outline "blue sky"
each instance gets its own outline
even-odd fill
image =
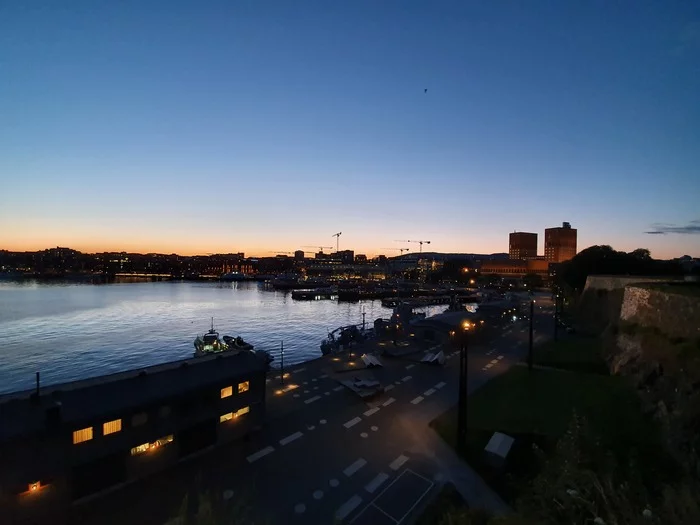
[[[341,247],[374,254],[403,246],[397,239],[430,239],[435,251],[506,252],[509,231],[538,231],[542,250],[544,228],[568,221],[579,230],[579,250],[593,244],[609,244],[618,249],[650,248],[657,258],[700,253],[700,148],[700,4],[696,2],[592,1],[469,2],[347,1],[64,2],[30,1],[0,4],[0,249],[38,249],[59,244],[85,250],[128,250],[197,253],[241,251],[259,255],[311,245],[334,245],[333,233],[342,230]]]

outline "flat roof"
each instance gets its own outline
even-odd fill
[[[267,363],[262,357],[247,351],[230,351],[199,357],[180,360],[138,369],[53,385],[41,388],[39,399],[31,399],[34,389],[17,392],[0,396],[0,440],[43,431],[45,427],[46,411],[60,402],[62,423],[78,422],[112,414],[125,416],[132,409],[186,395],[191,391],[235,377],[245,377],[257,373],[266,373]]]

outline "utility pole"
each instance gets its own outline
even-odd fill
[[[467,422],[467,398],[468,392],[467,383],[468,379],[467,338],[467,333],[462,333],[462,343],[460,349],[459,388],[458,411],[458,430],[457,432],[458,450],[463,456],[466,452]]]
[[[534,307],[534,300],[530,300],[530,305],[529,331],[529,339],[528,362],[528,369],[531,373],[533,366],[533,329]]]
[[[281,342],[281,360],[280,373],[280,377],[282,385],[284,385],[284,345],[282,340]]]

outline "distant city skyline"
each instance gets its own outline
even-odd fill
[[[578,249],[605,243],[620,251],[648,248],[655,259],[700,255],[700,175],[700,3],[529,2],[525,4],[444,0],[438,3],[361,0],[350,2],[208,2],[201,6],[179,0],[107,3],[75,2],[69,8],[42,0],[2,6],[0,20],[0,218],[0,250],[38,250],[62,245],[86,252],[116,251],[194,254],[237,252],[260,256],[314,244],[336,246],[332,233],[343,231],[339,246],[371,255],[406,246],[395,239],[429,239],[431,252],[507,253],[509,232],[538,232],[538,253],[543,255],[544,229],[569,221],[578,231]]]

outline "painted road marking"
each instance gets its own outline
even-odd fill
[[[317,378],[314,378],[310,381],[314,382],[317,382]]]
[[[251,463],[273,452],[274,450],[273,446],[268,446],[255,453],[248,456],[247,459],[249,463]]]
[[[314,499],[319,500],[323,497],[323,491],[319,490],[315,490],[317,491],[314,491],[313,495],[312,495]]]
[[[338,487],[339,483],[339,482],[337,479],[333,478],[329,480],[329,486],[333,488]]]
[[[402,379],[403,382],[410,381],[408,380],[412,379],[412,376],[408,375],[410,376],[406,376],[403,378]]]
[[[320,396],[317,395],[317,396],[312,397],[304,401],[305,404],[309,404],[316,401],[320,399]]]
[[[364,412],[364,416],[368,417],[379,411],[380,409],[379,407],[375,407],[371,409]]]
[[[340,507],[336,513],[336,518],[340,520],[344,519],[354,510],[362,503],[362,499],[359,495],[355,495],[347,501]]]
[[[423,401],[424,399],[424,397],[423,396],[419,396],[415,398],[411,401],[411,404],[417,404]]]
[[[296,507],[294,509],[296,514],[301,514],[305,512],[306,508],[305,504],[301,503],[298,504],[294,506]]]
[[[326,374],[324,374],[318,377],[322,378],[321,379],[327,378],[329,376]]]
[[[407,365],[406,368],[406,369],[410,369],[414,367],[416,365],[414,364],[409,364],[411,365]]]
[[[330,391],[326,391],[325,393],[324,391],[324,395],[329,396],[331,395],[331,392]]]
[[[382,472],[375,477],[369,484],[365,486],[365,490],[370,493],[372,493],[384,483],[389,478],[388,474]]]
[[[395,402],[396,401],[395,398],[389,398],[389,399],[385,401],[382,405],[382,406],[386,407]]]
[[[363,438],[367,438],[368,436],[369,435],[365,432],[363,432],[359,435]]]
[[[395,387],[395,385],[391,384],[387,386],[386,386],[384,390],[386,392],[390,391],[391,390]]]
[[[304,367],[297,369],[293,370],[294,373],[302,372],[302,371],[306,370],[306,367]]]
[[[371,430],[376,432],[377,431],[380,429],[376,426],[371,426]]]
[[[440,389],[447,385],[446,384],[445,382],[440,382],[435,385],[436,390],[437,389]]]
[[[433,388],[427,389],[424,393],[425,396],[429,396],[433,394],[436,390]]]
[[[390,465],[390,468],[395,471],[402,467],[409,459],[406,455],[401,455],[395,459]]]
[[[491,359],[490,363],[495,364],[499,363],[498,362],[498,360],[496,359],[492,360]]]
[[[499,359],[499,361],[503,359],[504,357],[503,355],[499,355],[497,358],[498,361]]]
[[[326,419],[322,419],[318,422],[320,422],[321,425],[322,423],[322,425],[327,423],[327,420]]]
[[[344,386],[340,385],[342,386],[340,386],[333,388],[333,391],[339,391],[344,389]]]
[[[360,458],[342,471],[347,477],[351,476],[368,463],[364,458]]]
[[[494,366],[492,363],[490,363],[486,365],[485,368],[488,369],[489,369]]]
[[[294,441],[299,438],[303,436],[303,433],[299,431],[296,432],[280,440],[279,443],[283,446]]]
[[[356,417],[343,424],[346,428],[350,428],[360,422],[361,422],[361,418],[360,417]]]

